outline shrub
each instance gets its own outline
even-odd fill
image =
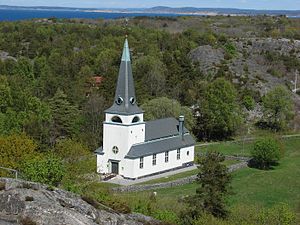
[[[5,167],[13,169],[18,169],[23,159],[25,158],[34,156],[36,153],[37,146],[35,142],[30,138],[24,134],[19,134],[21,135],[13,134],[15,135],[5,136],[1,136],[0,139],[0,166]],[[0,173],[2,172],[1,170]]]
[[[236,55],[237,51],[236,48],[233,43],[228,42],[224,45],[224,49],[227,54],[231,56],[232,56]]]
[[[176,213],[171,211],[165,210],[155,210],[153,214],[151,215],[155,218],[162,221],[172,224],[179,224],[179,218]]]
[[[251,154],[253,158],[254,166],[255,166],[262,169],[269,169],[272,165],[276,164],[281,157],[282,155],[281,147],[278,141],[275,139],[271,137],[267,137],[256,141],[251,152]]]
[[[5,190],[6,184],[5,182],[0,182],[0,191]]]
[[[32,218],[26,217],[24,219],[23,217],[20,221],[21,224],[24,225],[36,225],[38,224],[31,219]]]
[[[253,110],[255,106],[255,102],[253,98],[251,97],[253,96],[247,95],[245,96],[244,96],[243,100],[243,104],[246,108],[248,110]]]
[[[64,167],[60,158],[59,158],[53,154],[48,154],[46,155],[39,155],[31,159],[24,160],[21,167],[23,173],[26,179],[30,180],[34,182],[38,182],[51,185],[56,186],[59,184],[62,179],[65,172]]]
[[[100,203],[91,197],[89,196],[82,196],[82,198],[81,196],[82,200],[93,206],[93,207],[97,209],[101,209],[101,207]]]
[[[25,199],[25,201],[34,201],[34,198],[31,196],[26,196]]]
[[[90,153],[87,147],[82,144],[71,139],[64,139],[66,140],[62,140],[58,141],[55,147],[55,153],[61,157],[61,158],[70,163],[76,163],[89,155]]]
[[[114,210],[120,213],[124,213],[125,214],[131,213],[131,209],[126,202],[121,201],[117,199],[113,199],[107,202],[109,207],[110,207]]]

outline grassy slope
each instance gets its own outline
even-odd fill
[[[250,151],[252,144],[248,142],[243,143],[241,142],[224,142],[220,143],[214,143],[210,145],[204,146],[197,146],[195,150],[197,154],[198,153],[209,151],[216,151],[221,152],[225,155],[231,155],[244,156],[248,156],[250,155]]]
[[[194,175],[195,175],[199,172],[197,171],[199,170],[195,169],[193,170],[192,170],[184,172],[169,176],[164,177],[151,180],[142,183],[138,183],[137,185],[152,184],[166,182],[172,181],[183,178],[188,177]],[[224,160],[224,165],[228,166],[239,163],[239,161],[235,160],[226,160],[225,162]]]
[[[233,178],[232,186],[235,194],[229,198],[230,205],[242,204],[252,204],[266,206],[268,207],[280,202],[285,202],[287,203],[296,210],[299,210],[300,204],[300,138],[291,138],[284,141],[286,151],[286,155],[281,161],[280,165],[275,168],[274,170],[266,171],[248,168],[243,169],[234,173]],[[197,184],[193,183],[177,187],[157,190],[158,197],[157,198],[162,208],[175,210],[179,208],[177,200],[180,196],[190,195],[194,194]],[[239,153],[242,151],[235,144],[226,143],[224,144],[214,145],[206,147],[206,149],[213,150],[220,150],[225,153],[231,152],[233,154]],[[133,204],[139,199],[143,199],[151,194],[151,192],[141,192],[139,193],[129,193],[120,195],[120,196]],[[249,151],[251,145],[247,143],[247,151]]]

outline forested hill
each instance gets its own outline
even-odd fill
[[[129,44],[131,49],[133,68],[138,104],[144,108],[148,119],[185,114],[187,118],[187,125],[199,139],[223,139],[232,136],[250,118],[251,126],[258,122],[266,123],[273,129],[290,129],[290,122],[295,112],[292,106],[285,107],[291,115],[285,115],[286,122],[278,124],[273,121],[261,121],[263,96],[276,85],[282,85],[284,93],[293,97],[294,102],[299,102],[299,96],[291,94],[293,74],[299,67],[299,47],[295,40],[300,38],[300,20],[283,17],[262,17],[220,17],[136,18],[129,21]],[[126,31],[122,20],[70,20],[47,19],[41,20],[0,23],[0,135],[25,133],[36,140],[40,149],[44,150],[52,147],[60,139],[73,138],[86,145],[93,150],[101,145],[103,111],[112,104],[123,44]],[[209,51],[205,60],[195,52],[200,45]],[[285,48],[279,50],[276,46],[283,37],[286,41]],[[229,109],[226,118],[221,117],[225,111],[216,115],[210,114],[219,110]],[[257,43],[261,43],[256,52],[251,50]],[[264,92],[259,91],[264,84],[268,84]],[[272,41],[269,45],[263,42],[267,38]],[[158,106],[163,109],[157,113]],[[220,90],[220,94],[213,90]],[[249,112],[252,117],[247,116]]]

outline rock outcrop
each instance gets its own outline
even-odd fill
[[[54,189],[41,184],[6,178],[0,178],[0,225],[15,225],[19,224],[28,225],[96,225],[127,225],[160,224],[160,222],[149,217],[139,214],[124,214],[118,213],[110,209],[103,205],[99,204],[102,207],[97,207],[97,209],[83,200],[78,196],[69,192],[54,188]]]
[[[228,58],[228,53],[226,59],[226,52],[224,47],[218,46],[213,47],[208,45],[200,46],[190,52],[189,56],[193,62],[198,64],[203,76],[207,76],[210,77],[220,75],[225,76],[242,89],[252,90],[258,96],[262,96],[275,86],[280,85],[286,86],[291,92],[294,87],[296,69],[300,62],[300,41],[298,40],[263,38],[242,38],[238,39],[230,39],[235,48],[235,54]],[[295,104],[295,108],[296,115],[299,114],[300,108],[300,99],[299,94],[293,94],[293,99]],[[250,112],[250,117],[257,118],[261,118],[261,112],[258,106],[254,111]],[[300,126],[300,119],[298,115],[293,124]],[[298,87],[299,85],[299,77],[298,79]]]

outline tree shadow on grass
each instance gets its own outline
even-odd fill
[[[268,162],[270,163],[265,163],[258,161],[254,160],[256,159],[252,159],[248,162],[248,166],[251,168],[253,168],[261,170],[274,170],[279,164],[280,163],[276,161]]]

